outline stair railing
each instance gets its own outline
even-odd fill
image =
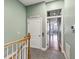
[[[4,49],[7,51],[4,51],[5,56],[3,57],[6,59],[31,59],[30,48],[30,42],[31,36],[29,32],[28,35],[23,37],[23,38],[20,39],[13,42],[6,43],[4,46]],[[8,52],[12,51],[11,52],[11,53]]]

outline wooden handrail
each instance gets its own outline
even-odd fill
[[[18,40],[11,42],[4,44],[4,47],[6,47],[10,45],[15,43],[19,43],[23,41],[26,41],[30,38],[32,37],[28,35],[30,34],[26,35],[28,36],[25,36],[22,38]]]

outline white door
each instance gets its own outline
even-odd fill
[[[28,23],[28,33],[31,33],[32,37],[31,42],[31,47],[41,49],[42,45],[42,19],[39,17],[31,17],[33,18],[29,18],[27,19]]]

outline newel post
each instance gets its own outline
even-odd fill
[[[30,43],[31,35],[29,32],[27,38],[28,36],[28,59],[31,59],[30,47]]]

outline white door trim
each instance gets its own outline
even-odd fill
[[[63,15],[60,16],[61,18],[61,43],[60,48],[61,46],[61,52],[63,52]],[[47,21],[46,23],[46,30],[47,30]],[[45,38],[48,40],[48,37]],[[54,18],[56,17],[52,17],[50,18]],[[58,17],[59,17],[59,16],[55,16]],[[46,46],[48,47],[47,44]],[[48,17],[47,18],[48,20]],[[46,34],[47,36],[47,33]],[[48,45],[48,42],[47,43]],[[46,31],[46,32],[47,32],[47,31]]]
[[[64,33],[63,28],[63,16],[62,14],[61,21],[61,49],[62,53],[64,49],[62,48],[64,48],[63,45],[64,43],[63,38],[64,40],[63,35],[63,31]]]

